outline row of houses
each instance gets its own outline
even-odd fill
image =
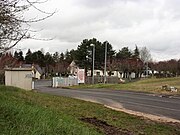
[[[143,71],[145,72],[134,73],[136,72],[131,72],[115,71],[106,71],[105,75],[103,70],[95,69],[94,72],[94,76],[106,76],[104,75],[108,76],[122,78],[129,78],[133,79],[137,77],[145,77],[154,73],[158,73],[158,71],[153,71],[148,68],[148,70]],[[77,72],[79,68],[79,66],[74,62],[76,61],[72,61],[70,65],[69,64],[68,68],[70,75],[77,76]],[[87,70],[87,76],[91,76],[92,74],[92,70]]]
[[[6,69],[5,76],[6,74],[6,84],[9,85],[18,86],[25,89],[32,89],[33,87],[33,83],[32,79],[39,79],[44,78],[44,77],[46,74],[44,69],[38,65],[36,64],[26,64],[21,61],[19,61],[10,54],[7,54],[0,58],[0,73],[2,70],[2,74]],[[70,72],[68,73],[70,78],[68,78],[65,80],[62,78],[56,78],[56,80],[54,80],[55,84],[57,84],[57,82],[62,85],[66,85],[77,84],[79,83],[80,74],[80,70],[84,72],[82,73],[81,71],[81,77],[86,75],[86,79],[85,79],[81,82],[86,83],[92,83],[92,79],[90,78],[92,75],[92,70],[87,70],[86,74],[85,71],[86,70],[80,68],[75,62],[76,61],[72,61],[67,67],[66,71]],[[141,73],[130,72],[116,71],[107,71],[105,74],[103,70],[95,69],[93,75],[94,73],[96,83],[100,83],[105,81],[103,80],[105,75],[107,76],[108,83],[117,83],[118,81],[119,80],[123,78],[133,79],[137,77],[137,73],[139,77],[142,77],[144,75]],[[57,71],[56,75],[59,76],[58,72]],[[66,82],[66,84],[62,84],[62,82]],[[148,70],[149,73],[153,72],[149,70]],[[72,79],[74,78],[75,80]]]
[[[0,58],[0,73],[1,73],[5,70],[3,69],[8,67],[7,66],[12,68],[31,68],[32,70],[33,78],[39,79],[44,78],[45,78],[45,69],[36,64],[25,64],[21,61],[19,61],[15,58],[9,53],[7,53],[7,54]],[[107,71],[104,75],[104,72],[103,70],[95,69],[94,72],[94,76],[105,76],[103,75],[114,77],[123,78],[133,78],[131,79],[138,77],[145,77],[144,73],[143,72],[139,73],[132,72],[116,71],[118,70]],[[68,71],[68,74],[71,76],[77,76],[77,72],[80,67],[74,62],[76,61],[72,61],[68,66],[67,63],[65,68],[64,66],[64,71]],[[92,76],[92,71],[88,69],[86,75],[88,76]],[[55,70],[53,71],[57,73],[54,75],[60,76],[60,73],[59,75],[58,70]],[[152,72],[149,68],[146,72],[148,72],[149,75],[153,73]],[[154,71],[154,73],[159,73],[156,71]]]

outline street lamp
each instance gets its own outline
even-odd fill
[[[94,84],[94,67],[95,55],[95,45],[93,44],[89,45],[93,47],[93,63],[92,76],[92,84]]]
[[[105,43],[105,59],[104,72],[104,85],[106,82],[106,68],[107,56],[107,40]]]

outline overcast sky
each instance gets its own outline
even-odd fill
[[[64,52],[67,50],[76,49],[83,39],[87,39],[96,38],[102,42],[107,40],[113,47],[117,51],[123,47],[128,47],[133,50],[135,47],[135,43],[139,48],[145,46],[149,49],[154,60],[166,60],[174,58],[179,60],[180,58],[180,0],[49,0],[46,4],[42,5],[42,9],[50,12],[55,10],[59,11],[52,17],[42,22],[32,25],[32,29],[40,31],[35,36],[42,38],[53,38],[53,40],[48,41],[26,40],[20,43],[17,47],[21,49],[27,50],[29,48],[33,51],[38,50],[42,48],[46,51],[53,53],[57,51],[58,52]],[[32,12],[31,15],[37,14]]]

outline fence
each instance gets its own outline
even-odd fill
[[[64,87],[76,85],[80,85],[78,83],[78,79],[73,77],[65,77],[67,78],[61,77],[53,77],[52,82],[52,87]],[[119,81],[118,77],[107,76],[106,79],[106,83],[118,83]],[[96,84],[105,82],[104,81],[104,77],[102,76],[95,76],[94,79],[94,83]],[[85,82],[85,84],[92,84],[92,77],[86,77]]]
[[[117,83],[119,82],[119,78],[118,77],[108,76],[106,78],[106,83],[112,83],[110,84],[114,83],[112,84]],[[104,83],[104,76],[94,76],[94,84],[103,83]],[[85,82],[87,84],[92,84],[92,77],[86,77]]]
[[[52,87],[64,87],[69,86],[78,85],[78,79],[73,77],[65,77],[67,78],[59,77],[53,77],[52,83]]]

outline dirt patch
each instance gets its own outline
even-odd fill
[[[106,122],[101,120],[99,120],[95,117],[91,118],[81,118],[80,120],[84,122],[89,123],[95,126],[102,131],[103,131],[105,135],[133,135],[133,133],[127,130],[123,129],[121,129],[117,127],[110,125]]]

